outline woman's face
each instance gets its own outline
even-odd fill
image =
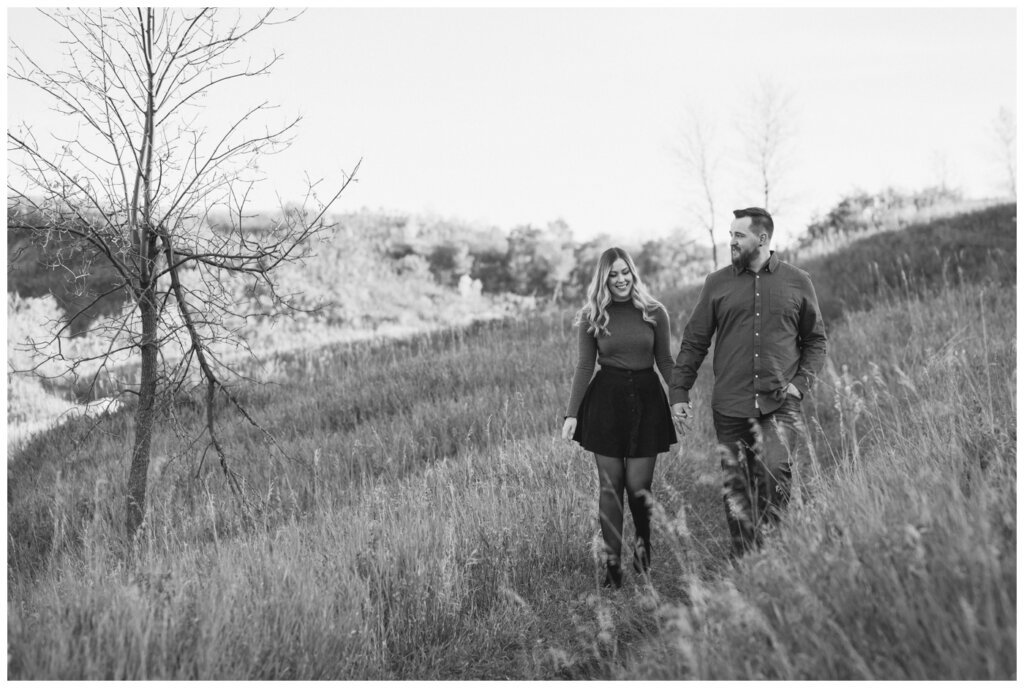
[[[624,260],[620,258],[615,260],[611,267],[607,281],[607,286],[614,300],[621,301],[628,300],[631,294],[634,277]]]

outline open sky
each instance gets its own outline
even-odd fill
[[[973,197],[1005,195],[1005,175],[997,162],[991,129],[1001,106],[1016,109],[1018,19],[1014,7],[992,9],[924,8],[885,9],[767,8],[378,9],[314,8],[290,24],[268,28],[248,46],[258,56],[274,49],[285,54],[271,75],[211,102],[203,116],[213,130],[244,105],[266,98],[281,105],[279,116],[302,114],[298,138],[289,150],[260,165],[271,181],[256,202],[269,206],[277,192],[285,201],[299,193],[305,176],[335,180],[363,159],[357,182],[342,197],[337,210],[376,209],[433,213],[510,228],[564,219],[579,240],[603,233],[628,241],[695,226],[688,206],[700,196],[688,185],[676,152],[684,116],[692,109],[716,125],[716,144],[723,157],[716,193],[723,233],[734,207],[759,204],[757,188],[746,173],[736,122],[761,80],[792,94],[792,158],[780,188],[783,198],[776,210],[781,245],[855,187],[874,192],[891,185],[908,191],[945,182]],[[55,32],[32,9],[8,10],[8,34],[46,62],[60,59]],[[39,101],[8,82],[8,126],[27,120],[40,129],[61,126]]]

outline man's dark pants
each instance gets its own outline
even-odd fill
[[[734,557],[760,546],[765,526],[776,524],[789,500],[791,479],[791,460],[795,455],[803,426],[800,399],[787,395],[781,407],[774,412],[755,418],[726,417],[715,410],[713,417],[718,443],[726,450],[722,452],[722,465],[724,473],[723,495],[732,542]]]

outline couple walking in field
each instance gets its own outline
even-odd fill
[[[774,228],[770,214],[762,208],[737,209],[729,231],[732,264],[708,275],[684,330],[678,355],[673,362],[670,346],[669,314],[644,286],[628,253],[618,248],[610,248],[600,256],[583,306],[577,316],[579,354],[561,436],[594,453],[600,482],[599,517],[605,552],[605,586],[622,586],[621,550],[625,492],[636,532],[631,564],[638,573],[647,573],[651,562],[651,494],[656,457],[677,440],[676,425],[682,431],[692,412],[690,392],[714,337],[712,413],[717,440],[723,448],[723,495],[734,557],[760,545],[765,524],[777,522],[790,494],[790,452],[802,430],[801,403],[824,364],[827,339],[812,283],[805,272],[780,260],[770,247]],[[667,399],[656,369],[669,388]]]

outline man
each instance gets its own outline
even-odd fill
[[[814,289],[807,273],[780,260],[770,247],[774,226],[770,214],[762,208],[735,209],[730,231],[732,265],[709,274],[686,326],[669,388],[673,417],[678,421],[688,420],[692,408],[689,395],[716,331],[714,362],[713,420],[718,442],[723,446],[724,498],[734,557],[760,545],[764,525],[776,523],[790,496],[790,452],[796,448],[802,426],[800,402],[810,389],[826,358],[826,337]]]

